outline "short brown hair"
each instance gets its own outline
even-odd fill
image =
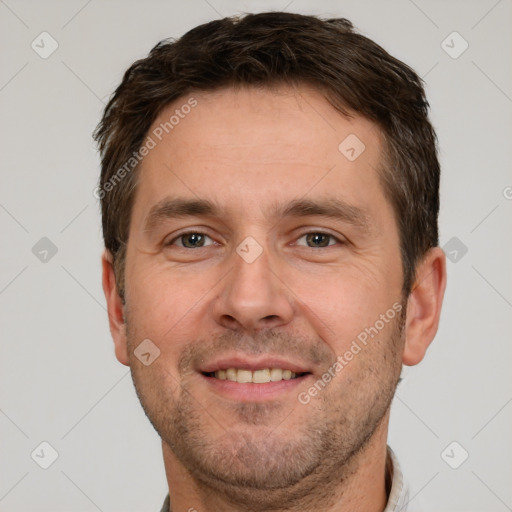
[[[196,91],[210,91],[226,86],[312,85],[320,91],[333,107],[345,115],[359,114],[378,124],[385,142],[379,175],[386,196],[393,208],[399,231],[404,280],[402,291],[407,297],[415,278],[415,268],[428,249],[438,245],[439,184],[440,175],[436,134],[428,118],[428,108],[422,80],[410,67],[390,55],[376,43],[355,31],[348,19],[321,19],[317,17],[283,12],[268,12],[215,20],[196,27],[177,40],[164,40],[157,44],[146,57],[132,64],[107,105],[103,116],[94,133],[102,159],[99,193],[105,246],[113,256],[117,284],[120,296],[124,301],[124,268],[131,213],[136,187],[138,164],[116,181],[123,166],[139,150],[150,127],[164,107],[178,98]]]

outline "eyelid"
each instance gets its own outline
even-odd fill
[[[320,229],[309,229],[300,233],[300,234],[296,236],[296,240],[297,240],[309,234],[320,234],[329,236],[341,245],[345,245],[349,242],[346,238],[338,234],[335,234],[323,228]],[[318,248],[305,246],[304,247],[312,249],[316,249]],[[325,247],[332,247],[336,244],[332,244]]]
[[[301,246],[296,244],[297,240],[309,234],[318,234],[327,235],[343,246],[349,242],[345,238],[326,230],[323,228],[321,229],[308,229],[307,231],[303,231],[295,237],[294,245]],[[183,231],[173,234],[171,239],[167,242],[164,241],[163,246],[170,246],[175,245],[174,242],[187,234],[199,234],[208,237],[214,242],[216,242],[213,237],[208,234],[208,230],[204,228],[194,229],[187,228]],[[309,247],[306,245],[301,247],[315,250],[334,246],[337,244],[330,244],[325,247]],[[177,247],[181,247],[185,249],[189,249],[185,247],[177,245]],[[194,248],[199,249],[206,247],[205,246]],[[212,243],[207,246],[213,245]]]
[[[195,229],[186,228],[185,230],[177,233],[173,234],[169,241],[164,241],[162,245],[165,246],[170,246],[175,245],[174,242],[184,236],[188,234],[199,234],[210,238],[214,243],[215,241],[212,236],[210,236],[205,228]],[[188,248],[181,246],[177,245],[177,247],[188,249]],[[203,248],[203,247],[199,247],[195,248],[195,250]],[[212,243],[207,246],[212,245]]]

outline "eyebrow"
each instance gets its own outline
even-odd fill
[[[309,216],[315,216],[327,218],[347,223],[365,232],[369,231],[370,226],[369,217],[365,210],[338,198],[330,197],[320,198],[314,200],[308,199],[296,199],[285,204],[273,203],[267,212],[267,218],[272,219],[286,218],[288,217],[297,218]],[[188,199],[167,197],[153,206],[149,212],[145,224],[145,231],[151,231],[161,222],[169,219],[199,216],[205,216],[221,218],[223,210],[215,203],[207,199]]]

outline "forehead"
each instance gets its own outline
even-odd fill
[[[290,200],[306,196],[337,196],[353,204],[366,204],[376,210],[383,198],[378,178],[382,144],[380,132],[375,124],[360,116],[345,118],[315,89],[305,86],[296,88],[284,87],[269,89],[249,87],[239,89],[225,88],[210,92],[196,92],[178,99],[164,109],[155,121],[147,135],[155,145],[144,158],[140,170],[135,208],[142,217],[155,204],[170,194],[200,198],[208,197],[219,203],[228,202],[248,216],[269,202],[276,203],[280,198]]]
[[[191,149],[199,157],[202,151],[220,150],[228,158],[240,157],[264,160],[270,156],[274,157],[290,148],[297,155],[297,159],[312,158],[317,162],[320,152],[339,157],[338,145],[349,134],[356,135],[368,145],[371,153],[380,146],[380,131],[375,123],[353,113],[349,119],[335,109],[317,89],[305,86],[284,86],[259,88],[246,86],[236,89],[229,87],[207,92],[196,92],[180,98],[164,108],[150,129],[150,135],[155,131],[157,142],[163,137],[169,143]],[[190,108],[192,102],[195,106]]]

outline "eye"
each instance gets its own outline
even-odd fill
[[[321,248],[333,245],[335,245],[337,241],[339,243],[343,243],[337,238],[333,235],[329,233],[321,232],[310,232],[302,235],[298,240],[305,238],[307,246],[311,248]],[[304,245],[302,244],[296,244],[299,245]]]
[[[179,247],[190,249],[199,248],[207,246],[212,244],[205,244],[206,239],[212,240],[209,236],[204,233],[194,231],[190,232],[183,233],[173,239],[164,245],[168,246],[175,245]],[[181,243],[174,243],[178,241]]]

